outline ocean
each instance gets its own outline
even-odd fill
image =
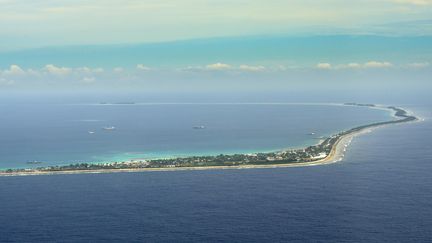
[[[124,161],[132,159],[143,159],[188,156],[262,152],[274,151],[289,148],[298,148],[318,143],[321,138],[361,125],[392,119],[390,111],[347,106],[314,104],[266,103],[146,103],[124,104],[74,103],[42,103],[28,103],[0,105],[2,120],[0,143],[0,168],[20,168],[88,162],[103,162]],[[105,130],[104,128],[114,126],[115,130]],[[36,160],[41,164],[27,164]],[[205,129],[193,129],[202,125]]]
[[[430,105],[402,105],[425,119],[421,122],[388,126],[354,138],[343,161],[329,165],[292,168],[154,172],[7,177],[0,177],[1,208],[0,213],[0,242],[121,242],[287,242],[432,242],[432,146],[430,142],[432,127]],[[229,138],[229,128],[242,128],[246,131],[235,133],[236,137],[252,133],[256,137],[264,136],[262,141],[257,139],[240,147],[249,137],[236,144],[239,151],[260,148],[268,138],[271,145],[262,149],[274,149],[284,145],[295,146],[301,145],[289,139],[289,135],[297,130],[302,143],[311,143],[305,132],[315,131],[324,135],[356,124],[378,119],[388,119],[388,114],[382,111],[356,110],[332,106],[319,107],[311,106],[272,106],[258,115],[254,112],[263,106],[211,106],[215,109],[229,110],[236,125],[217,125],[232,120],[224,117],[214,121],[213,108],[185,106],[164,106],[164,109],[181,111],[192,109],[199,114],[204,114],[202,119],[189,119],[193,116],[177,117],[178,123],[171,123],[163,127],[179,124],[178,129],[198,137],[222,133],[218,139]],[[75,109],[92,110],[82,114],[93,114],[95,107],[72,106],[55,117],[63,121],[72,120],[66,124],[88,124],[72,121],[78,119],[106,120],[92,128],[106,136],[121,136],[125,124],[136,123],[136,117],[143,118],[135,111],[142,106],[101,106],[96,109],[131,110],[130,116],[123,117],[121,121],[85,115],[78,118],[69,111]],[[100,125],[113,125],[119,128],[116,133],[106,134],[99,130]],[[76,137],[87,136],[87,126],[74,125]],[[2,153],[2,166],[19,166],[19,160],[8,162],[3,159],[4,147]],[[190,126],[203,123],[208,129],[194,131]],[[261,122],[267,122],[258,135],[255,130]],[[297,124],[302,129],[294,129],[285,124]],[[277,137],[285,129],[289,129],[283,135],[286,141]],[[119,149],[121,153],[138,139]],[[150,125],[153,118],[147,118],[142,123]],[[291,123],[301,116],[311,118]],[[31,128],[39,120],[26,122]],[[192,139],[185,142],[185,149],[191,144]],[[278,114],[275,123],[273,117],[268,114]],[[58,111],[64,108],[44,108]],[[154,105],[143,109],[157,109]],[[6,146],[3,135],[1,145]],[[159,149],[163,153],[172,150]],[[187,150],[180,147],[179,153]],[[159,116],[173,116],[165,113]],[[259,119],[256,124],[251,119]],[[60,134],[58,138],[68,137]],[[31,154],[28,150],[21,153]],[[9,132],[2,128],[2,133]]]

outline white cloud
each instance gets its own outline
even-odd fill
[[[413,68],[425,68],[431,65],[430,64],[429,62],[417,62],[415,63],[411,63],[407,65],[408,67]]]
[[[324,69],[329,70],[327,69],[332,69],[332,65],[329,63],[318,63],[316,67],[319,69]]]
[[[265,67],[260,65],[258,66],[242,65],[240,65],[239,68],[239,70],[245,71],[256,72],[265,71],[266,69]]]
[[[390,68],[394,66],[392,63],[388,62],[372,61],[370,61],[363,64],[357,63],[355,63],[341,64],[333,66],[332,64],[328,63],[318,63],[316,67],[319,69],[323,69],[327,70],[331,69],[335,70],[344,69],[359,69],[378,68]]]
[[[210,64],[206,66],[206,69],[209,70],[227,70],[232,68],[232,66],[228,64],[220,63],[213,63],[215,64]]]
[[[150,71],[151,69],[151,68],[146,66],[143,64],[137,64],[136,68],[139,70],[144,71]]]
[[[9,69],[3,71],[3,74],[6,75],[12,75],[10,76],[17,75],[24,75],[26,73],[22,68],[17,65],[11,65]]]
[[[366,68],[388,68],[393,66],[394,65],[388,62],[371,61],[368,62],[363,65]]]
[[[350,63],[345,66],[348,68],[360,68],[363,66],[361,64],[357,63]]]
[[[104,72],[104,69],[100,68],[78,67],[80,68],[61,67],[51,64],[46,64],[43,68],[39,69],[30,69],[24,70],[17,65],[11,65],[9,69],[0,72],[4,76],[24,76],[24,75],[36,77],[40,77],[44,75],[54,75],[63,76],[70,75],[87,76],[95,74],[99,74]]]
[[[57,75],[65,75],[70,74],[72,70],[71,68],[63,67],[58,67],[52,64],[49,64],[45,66],[44,70],[50,74]]]
[[[77,68],[76,71],[89,74],[92,73],[100,73],[104,72],[104,69],[102,68],[95,68],[83,67],[79,67],[81,68]]]

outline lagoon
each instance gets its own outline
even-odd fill
[[[72,103],[54,104],[45,103],[29,104],[24,103],[0,106],[0,110],[3,115],[3,125],[0,130],[3,135],[0,139],[0,168],[19,168],[66,164],[84,162],[103,162],[122,161],[138,158],[152,158],[243,153],[274,151],[287,148],[297,148],[318,143],[321,138],[357,126],[391,119],[391,112],[363,107],[353,107],[321,103],[147,103],[134,102],[129,104]],[[108,131],[102,128],[115,125],[116,130]],[[43,164],[28,164],[29,161],[39,161]],[[205,129],[192,129],[197,126],[205,126]]]

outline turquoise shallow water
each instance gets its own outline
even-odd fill
[[[170,103],[139,103],[131,105],[65,104],[23,104],[0,105],[2,120],[0,143],[0,168],[16,168],[29,167],[27,161],[43,161],[42,165],[58,165],[82,162],[95,162],[120,161],[137,158],[153,158],[204,155],[262,152],[301,147],[318,143],[321,136],[327,136],[360,125],[392,119],[388,111],[367,108],[320,104],[250,103],[235,104],[231,103],[184,103],[180,104]],[[116,130],[110,131],[102,130],[106,126],[115,126]],[[192,129],[198,125],[203,125],[206,129]]]
[[[321,166],[289,168],[192,171],[91,174],[12,177],[0,177],[1,211],[0,242],[368,242],[432,242],[432,212],[432,145],[430,141],[432,134],[432,105],[408,107],[427,120],[419,123],[409,123],[385,127],[355,138],[348,150],[344,160],[339,163]]]

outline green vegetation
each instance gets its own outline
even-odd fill
[[[128,169],[153,168],[199,167],[214,166],[229,166],[252,165],[264,165],[296,163],[317,161],[326,158],[330,153],[333,148],[342,136],[356,132],[364,129],[383,125],[407,122],[417,120],[415,116],[408,115],[405,110],[392,106],[385,107],[394,111],[396,116],[401,119],[382,122],[374,123],[357,127],[344,131],[325,139],[324,141],[317,145],[310,146],[304,149],[288,150],[276,152],[248,154],[240,154],[226,155],[222,154],[215,156],[196,156],[165,159],[137,160],[133,160],[125,162],[99,163],[100,164],[85,163],[73,164],[65,166],[57,166],[41,167],[34,169],[9,169],[4,171],[0,171],[0,174],[5,174],[33,172],[46,172],[90,170]],[[375,107],[375,105],[370,104],[345,103],[345,105]]]

